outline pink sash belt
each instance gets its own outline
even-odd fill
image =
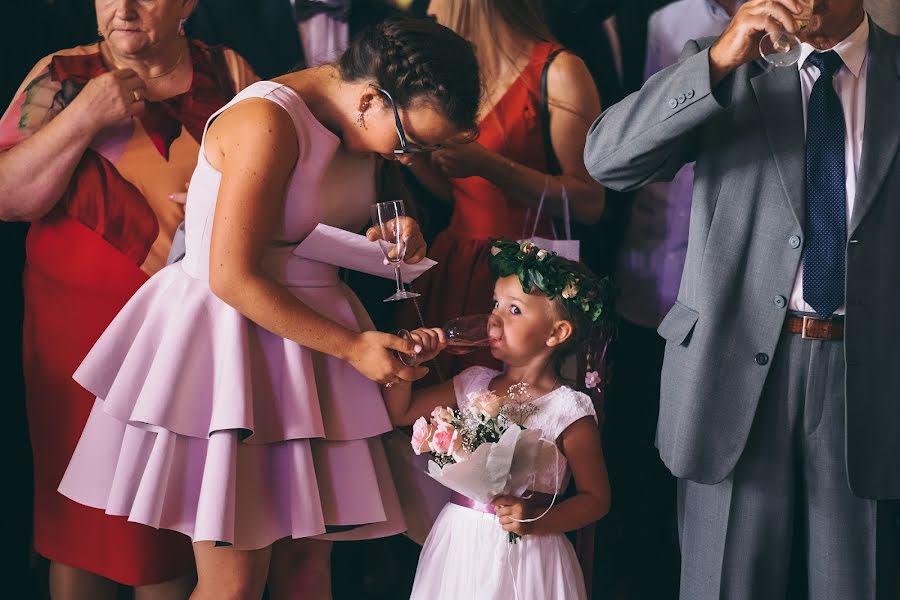
[[[483,513],[494,514],[495,510],[493,504],[483,504],[456,492],[453,492],[450,497],[449,502],[463,507],[472,509]],[[534,507],[547,507],[552,503],[553,495],[545,493],[526,491],[525,496],[527,496],[526,500],[529,506]]]

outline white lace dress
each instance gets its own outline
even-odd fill
[[[586,598],[582,573],[572,546],[564,534],[528,535],[514,544],[508,544],[507,537],[494,515],[449,502],[442,510],[428,536],[422,549],[410,600],[433,600],[451,598],[471,600],[578,600]],[[555,441],[570,424],[586,416],[596,417],[590,397],[563,386],[533,401],[536,410],[528,416],[523,425],[530,429],[542,429],[544,439]],[[468,394],[486,390],[498,371],[482,367],[471,367],[453,378],[458,407],[465,411],[469,406]],[[537,474],[534,490],[547,493],[562,493],[568,482],[570,473],[565,459],[560,453],[556,471],[548,467]]]

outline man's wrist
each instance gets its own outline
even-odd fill
[[[710,80],[712,88],[716,87],[719,83],[733,71],[735,67],[731,65],[724,64],[719,55],[718,50],[718,45],[714,44],[710,49],[709,56]]]

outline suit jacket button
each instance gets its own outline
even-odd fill
[[[757,353],[754,358],[757,364],[762,366],[767,364],[769,360],[768,354],[762,353]]]
[[[793,235],[794,236],[790,236],[789,240],[788,240],[790,247],[795,249],[799,247],[800,245],[800,241],[801,241],[799,236]]]
[[[668,102],[669,107],[673,109],[677,108],[678,104],[678,101],[674,98],[670,98]]]
[[[679,94],[676,99],[679,104],[681,104],[685,102],[686,98],[685,94]]]
[[[785,306],[786,302],[786,298],[780,295],[776,295],[773,300],[775,306],[779,308],[783,308]]]
[[[689,89],[685,94],[687,99],[691,99],[694,97],[695,93],[693,89]]]

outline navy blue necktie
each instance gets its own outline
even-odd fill
[[[845,125],[841,103],[833,85],[833,76],[843,64],[839,55],[833,51],[811,54],[806,60],[819,69],[820,75],[812,88],[808,102],[805,159],[806,181],[806,238],[803,272],[803,298],[821,317],[828,317],[844,303],[845,259],[847,232],[846,171],[845,160]]]

